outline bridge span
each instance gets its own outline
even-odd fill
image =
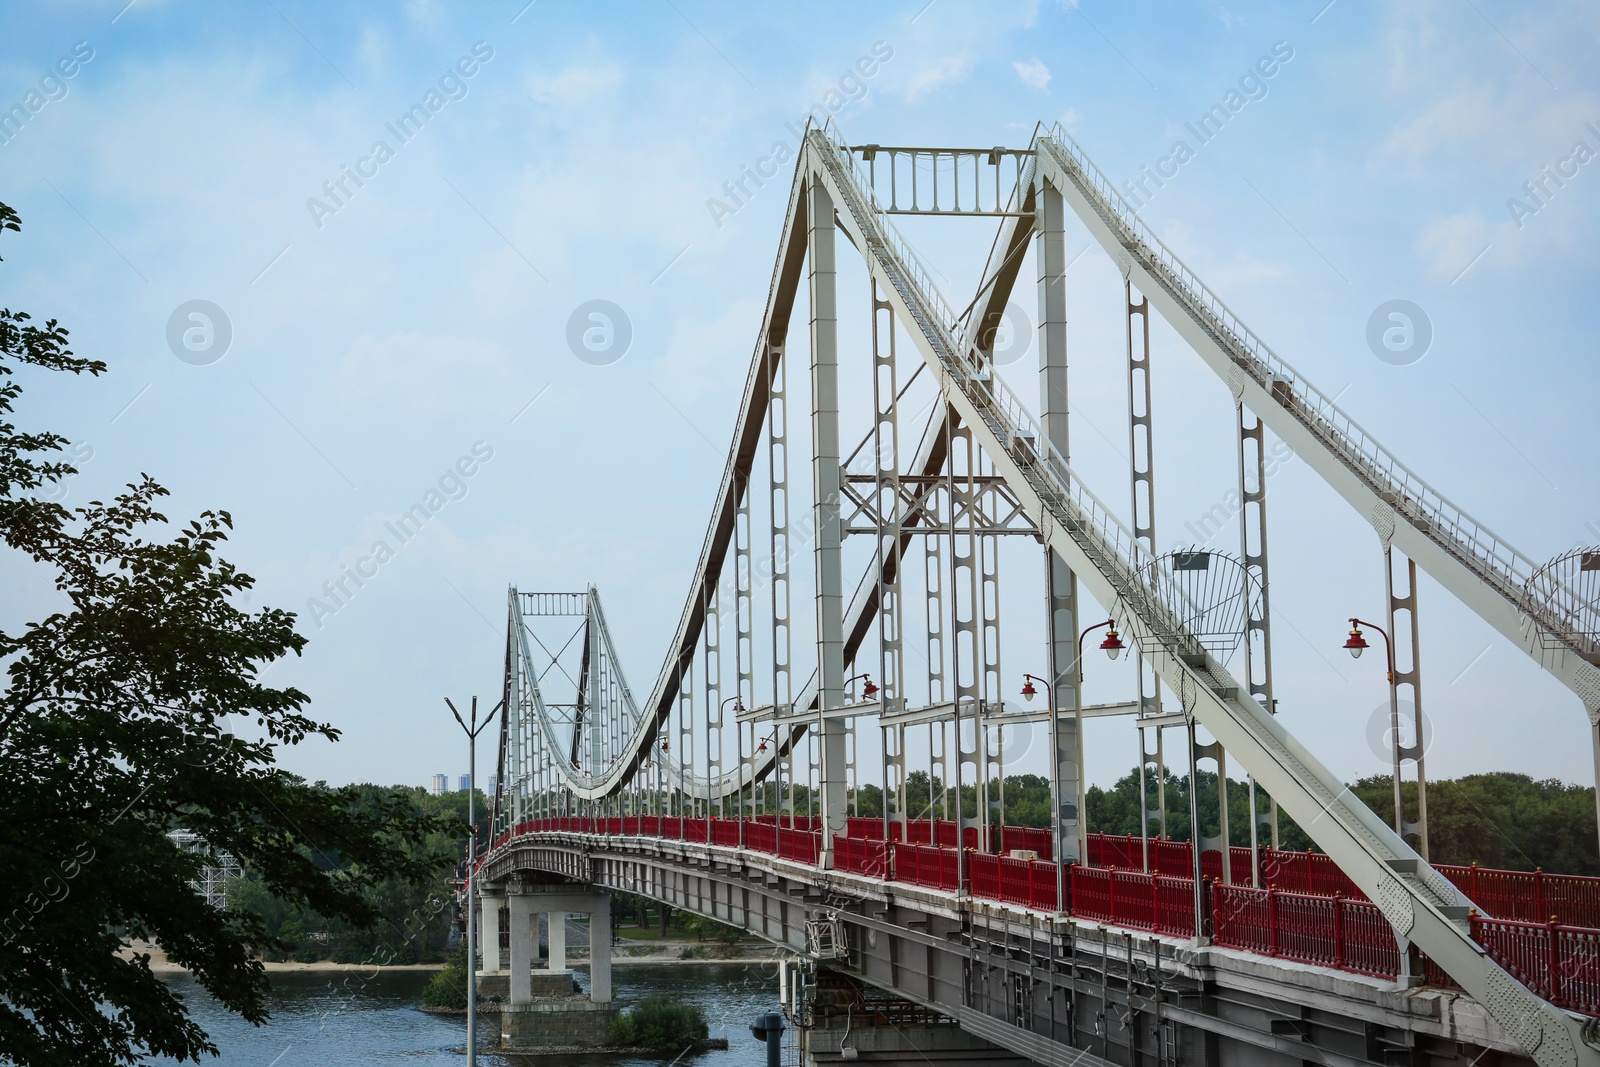
[[[1025,149],[847,145],[832,128],[809,129],[799,152],[769,289],[726,462],[683,610],[657,679],[640,700],[626,680],[597,592],[510,593],[493,842],[480,860],[486,893],[504,895],[512,921],[512,1007],[527,1010],[529,915],[571,906],[602,915],[605,891],[639,892],[752,931],[795,950],[816,991],[874,988],[1028,1060],[1216,1067],[1293,1060],[1346,1065],[1529,1059],[1543,1067],[1600,1066],[1600,918],[1572,910],[1594,886],[1572,879],[1552,914],[1534,881],[1534,915],[1429,861],[1417,581],[1419,568],[1578,698],[1600,763],[1600,547],[1535,562],[1422,479],[1258,336],[1157,237],[1062,128],[1039,128]],[[1378,625],[1354,620],[1346,648],[1358,656],[1376,630],[1387,655],[1395,811],[1377,816],[1276,717],[1296,694],[1274,680],[1266,456],[1285,445],[1371,527],[1387,607]],[[1152,309],[1228,389],[1218,420],[1235,441],[1236,544],[1159,550],[1156,458],[1173,455],[1152,405]],[[1113,300],[1126,324],[1127,508],[1111,508],[1071,464],[1068,300]],[[1140,834],[1115,855],[1085,827],[1084,720],[1122,715],[1140,744]],[[987,218],[996,230],[973,300],[957,312],[896,223],[939,225]],[[1036,278],[1038,391],[1015,392],[997,342],[1019,277]],[[1128,699],[1098,706],[1082,698],[1086,639],[1137,662]],[[1113,294],[1068,292],[1068,225],[1084,230],[1123,274]],[[1285,891],[1280,812],[1316,841],[1322,881]],[[1008,826],[1007,783],[1041,770],[1050,790],[1044,827]],[[1187,776],[1193,847],[1166,841],[1168,759]],[[1248,841],[1229,839],[1228,789],[1202,803],[1201,774],[1230,775],[1246,786]],[[819,1035],[830,1022],[823,997],[789,1005]],[[1042,755],[1016,740],[1042,734]]]
[[[884,880],[880,874],[817,870],[812,864],[740,848],[661,838],[558,831],[524,834],[502,844],[479,870],[492,903],[510,892],[553,901],[569,898],[573,888],[638,894],[742,929],[788,949],[805,962],[812,985],[825,987],[831,975],[843,975],[948,1018],[983,1041],[1037,1063],[1163,1067],[1314,1062],[1339,1067],[1529,1062],[1525,1053],[1477,1003],[1454,989],[1399,987],[1395,980],[1304,964],[1162,933],[988,900],[946,890]],[[804,1037],[814,1062],[831,1062],[848,1039],[839,1018],[812,1019]],[[892,1062],[916,1062],[926,1030],[902,1034],[889,1027],[875,1045]],[[855,1031],[872,1030],[871,1012],[856,1011]]]

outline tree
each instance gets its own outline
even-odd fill
[[[1592,875],[1600,873],[1593,788],[1506,772],[1496,772],[1428,782],[1429,857],[1437,863],[1466,865],[1475,862],[1486,867]],[[1350,788],[1387,823],[1392,823],[1394,808],[1392,778],[1386,774],[1361,779]],[[1416,783],[1404,782],[1401,789],[1408,814],[1416,812]]]
[[[403,792],[336,789],[309,784],[275,765],[278,750],[313,736],[336,741],[339,731],[306,715],[306,693],[262,684],[261,671],[304,646],[291,613],[270,607],[247,614],[235,602],[254,582],[217,555],[233,524],[227,511],[207,511],[175,529],[156,508],[166,491],[146,474],[109,502],[94,501],[70,511],[46,498],[52,485],[75,471],[56,457],[66,440],[56,433],[19,431],[11,420],[22,391],[16,372],[24,368],[31,383],[56,375],[102,374],[106,364],[73,355],[64,327],[4,308],[0,313],[0,542],[52,578],[61,606],[47,617],[0,633],[8,686],[0,698],[0,926],[0,1060],[28,1065],[132,1063],[149,1053],[194,1060],[217,1050],[141,954],[118,954],[127,940],[157,942],[225,1007],[258,1024],[266,1018],[267,981],[250,949],[277,944],[253,910],[211,908],[192,886],[205,857],[179,849],[167,832],[181,826],[240,859],[274,897],[359,927],[380,918],[363,892],[392,878],[417,882],[454,857],[430,856],[422,846],[450,820],[421,812]],[[21,228],[16,212],[0,203],[0,233]],[[233,732],[230,715],[255,725],[251,739]]]
[[[662,996],[650,996],[614,1018],[608,1034],[608,1043],[617,1047],[642,1047],[664,1053],[679,1053],[705,1039],[709,1031],[705,1014],[701,1006]]]

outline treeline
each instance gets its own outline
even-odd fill
[[[1430,855],[1433,862],[1572,874],[1600,875],[1600,859],[1594,789],[1505,771],[1429,782],[1427,791]],[[989,786],[989,822],[1020,826],[1045,827],[1051,824],[1049,781],[1041,775],[1012,775]],[[1086,822],[1091,833],[1139,834],[1139,783],[1136,769],[1107,789],[1092,785],[1086,792]],[[967,819],[978,818],[977,791],[972,785],[958,790],[919,770],[907,776],[907,815],[912,818],[955,818],[958,802]],[[1191,839],[1188,777],[1169,773],[1165,782],[1166,836],[1174,840]],[[1393,824],[1393,779],[1379,774],[1355,782],[1347,788],[1388,824]],[[1246,846],[1250,839],[1250,813],[1247,784],[1230,778],[1227,785],[1230,842]],[[1198,801],[1204,836],[1217,836],[1217,774],[1200,771]],[[1279,848],[1293,850],[1319,849],[1311,839],[1285,812],[1278,813]],[[852,814],[882,816],[882,791],[868,785],[852,795]],[[1160,834],[1155,778],[1151,775],[1148,784],[1149,834]],[[1403,801],[1409,818],[1416,818],[1415,782],[1403,785]],[[807,811],[802,788],[796,810]],[[1263,826],[1261,843],[1270,840]],[[1268,807],[1263,793],[1260,808]]]
[[[661,938],[690,937],[698,941],[704,940],[732,943],[744,935],[740,929],[694,913],[676,909],[668,904],[645,896],[616,891],[613,895],[612,914],[614,929],[627,925],[641,930],[654,928]]]
[[[1434,862],[1600,876],[1594,789],[1499,771],[1428,783],[1430,855]],[[432,884],[408,886],[394,878],[364,892],[365,898],[384,918],[374,929],[361,930],[270,895],[250,873],[229,887],[230,906],[256,911],[281,946],[267,951],[268,958],[361,963],[431,962],[443,959],[454,911],[450,881],[455,875],[454,862],[446,862]],[[1023,773],[989,785],[989,822],[1042,828],[1051,824],[1049,782],[1044,776]],[[613,909],[618,924],[658,928],[661,934],[718,941],[737,936],[733,929],[631,894],[618,894]],[[1090,832],[1138,834],[1140,813],[1138,772],[1132,770],[1108,789],[1092,785],[1087,791],[1085,818]],[[467,795],[459,791],[435,797],[417,788],[359,786],[360,796],[406,793],[419,811],[452,817],[457,831],[432,835],[422,849],[453,861],[462,856],[466,838]],[[971,785],[958,790],[921,770],[907,775],[906,810],[910,818],[953,818],[959,806],[969,820],[978,818],[977,792]],[[1188,777],[1168,773],[1165,783],[1168,838],[1190,840]],[[1348,788],[1388,824],[1393,818],[1392,780],[1381,775],[1359,780]],[[1230,841],[1237,845],[1249,844],[1249,800],[1245,782],[1227,780]],[[1217,775],[1202,771],[1198,776],[1203,835],[1216,837]],[[883,814],[883,790],[870,784],[850,793],[850,813],[874,818]],[[1287,813],[1278,813],[1279,847],[1294,851],[1318,848]],[[795,812],[817,813],[816,796],[806,786],[784,787],[781,799],[793,798]],[[760,791],[759,809],[772,813],[781,806],[777,786],[768,782]],[[1160,834],[1154,778],[1148,782],[1149,834]],[[476,800],[480,841],[487,840],[489,812],[482,793]],[[325,870],[341,868],[341,858],[316,854],[314,861]],[[1415,816],[1415,784],[1409,782],[1402,793],[1408,812]]]
[[[390,878],[363,892],[364,899],[383,917],[373,928],[363,930],[271,894],[254,871],[248,870],[228,886],[228,907],[253,912],[262,918],[268,934],[279,944],[257,946],[267,960],[309,962],[329,959],[341,963],[399,964],[443,961],[455,908],[451,882],[465,850],[468,831],[468,794],[458,790],[435,797],[420,787],[357,785],[358,804],[375,802],[379,796],[398,795],[406,797],[418,812],[445,816],[453,822],[453,831],[430,834],[426,842],[411,849],[416,855],[434,857],[440,872],[431,882],[411,884]],[[349,865],[345,858],[321,853],[307,853],[320,870],[341,870]],[[479,792],[475,802],[480,842],[486,840],[489,819],[484,795]]]

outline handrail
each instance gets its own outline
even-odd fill
[[[1158,237],[1058,122],[1046,136],[1035,136],[1036,146],[1052,153],[1069,175],[1081,178],[1092,205],[1119,238],[1120,244],[1175,295],[1229,356],[1233,364],[1271,393],[1348,467],[1374,487],[1395,511],[1580,656],[1591,655],[1562,620],[1526,595],[1527,585],[1540,566],[1431,486],[1270,348]]]

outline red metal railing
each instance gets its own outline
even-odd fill
[[[778,827],[772,823],[753,821],[746,824],[745,831],[745,848],[770,855],[775,855],[778,849],[777,842]]]
[[[1248,886],[1214,884],[1209,887],[1211,899],[1211,935],[1216,944],[1277,957],[1391,979],[1399,973],[1399,950],[1390,927],[1376,906],[1369,902],[1253,888]]]
[[[1373,976],[1394,978],[1401,958],[1390,925],[1324,854],[1262,850],[1263,889],[1249,887],[1248,849],[1230,854],[1234,886],[1206,879],[1202,908],[1207,931],[1218,945]],[[1575,915],[1596,926],[1471,915],[1471,934],[1488,955],[1536,993],[1560,1007],[1592,1015],[1600,1013],[1600,879],[1442,865],[1437,868],[1480,905],[1516,914]],[[1143,867],[1140,839],[1090,834],[1089,860],[1109,867],[1074,865],[1068,870],[1067,901],[1057,900],[1055,863],[967,851],[968,887],[974,896],[1049,911],[1064,906],[1079,917],[1185,938],[1194,934],[1194,902],[1188,843],[1150,840],[1151,873],[1111,866]],[[674,816],[581,817],[561,816],[525,821],[493,841],[491,851],[524,834],[544,832],[655,836],[738,848],[742,831],[744,848],[811,865],[818,863],[821,838],[816,818],[697,819]],[[850,834],[834,838],[836,868],[914,884],[951,892],[960,889],[957,849],[928,843],[929,838],[954,842],[956,825],[949,821],[907,823],[910,841],[881,841],[881,819],[851,819]],[[1036,839],[1007,826],[995,833],[996,845],[1040,850]],[[1424,958],[1424,973],[1430,984],[1452,984],[1434,963]],[[1220,875],[1221,853],[1202,853],[1202,867]]]
[[[884,823],[882,818],[850,816],[847,820],[846,836],[856,839],[884,840]],[[903,836],[903,823],[890,823],[890,835],[892,840],[901,840]]]
[[[1070,872],[1070,901],[1074,915],[1175,936],[1194,936],[1193,881],[1165,875],[1074,866]]]
[[[906,822],[906,842],[922,845],[933,845],[939,847],[952,848],[956,846],[958,827],[954,820],[914,820]],[[965,847],[975,849],[977,845],[977,827],[968,826],[963,835]]]
[[[1470,866],[1436,865],[1436,869],[1448,878],[1484,912],[1497,918],[1542,924],[1552,921],[1571,927],[1600,928],[1600,878],[1580,876],[1547,874],[1540,869],[1527,872],[1480,868],[1475,864]]]
[[[1049,861],[1032,861],[972,852],[967,855],[970,892],[976,897],[1050,911],[1058,910],[1055,864]]]
[[[812,865],[816,865],[820,849],[820,833],[808,830],[777,827],[777,855],[781,858]]]
[[[1489,918],[1475,915],[1469,917],[1473,938],[1484,947],[1488,955],[1529,988],[1557,1006],[1590,1015],[1600,1015],[1600,931],[1565,926],[1552,922],[1542,924]]]
[[[1004,826],[997,829],[995,836],[996,851],[1003,856],[1014,850],[1030,850],[1036,852],[1041,860],[1053,859],[1053,836],[1051,830],[1026,827]]]
[[[889,845],[881,840],[863,839],[852,837],[834,837],[834,868],[888,880],[890,876]]]
[[[953,892],[959,888],[958,861],[956,850],[904,842],[894,842],[892,846],[894,880],[907,882]]]

